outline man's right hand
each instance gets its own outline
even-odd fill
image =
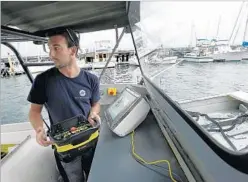
[[[41,145],[42,146],[46,147],[52,144],[52,143],[49,139],[48,141],[48,137],[46,135],[44,128],[39,128],[36,132],[36,139],[37,143]]]

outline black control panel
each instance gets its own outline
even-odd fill
[[[51,137],[56,140],[65,140],[71,137],[71,136],[91,128],[92,127],[88,121],[82,116],[80,115],[61,122],[52,126],[52,128]]]

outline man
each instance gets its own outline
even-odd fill
[[[93,127],[96,123],[94,122],[100,119],[99,115],[100,111],[100,106],[99,101],[100,97],[99,88],[99,80],[96,76],[86,71],[80,69],[80,68],[77,64],[77,54],[79,47],[79,39],[74,31],[70,29],[61,28],[49,33],[48,35],[49,39],[48,44],[50,51],[49,56],[55,62],[55,67],[48,70],[36,76],[28,97],[28,101],[32,103],[29,112],[29,119],[36,132],[36,139],[39,145],[46,147],[52,144],[48,139],[43,128],[43,121],[41,117],[42,108],[45,103],[47,104],[50,121],[55,124],[83,113]],[[78,157],[74,160],[68,163],[62,162],[57,165],[62,164],[66,178],[62,174],[64,181],[77,182],[83,182],[85,179],[84,171],[88,175],[94,153],[94,149],[89,151],[89,152]],[[82,164],[83,171],[81,168]]]

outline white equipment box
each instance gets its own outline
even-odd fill
[[[116,134],[121,137],[125,136],[131,132],[136,128],[138,127],[141,122],[145,119],[147,115],[150,110],[150,106],[149,105],[143,97],[138,93],[132,89],[127,87],[122,92],[118,97],[108,108],[105,112],[105,114],[109,128]]]

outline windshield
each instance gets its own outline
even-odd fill
[[[145,75],[158,87],[166,94],[180,105],[185,111],[189,113],[197,125],[201,126],[207,134],[224,147],[230,150],[240,152],[247,152],[248,134],[248,122],[247,118],[248,104],[248,85],[244,78],[247,78],[248,62],[248,51],[246,43],[248,39],[247,23],[248,21],[248,3],[236,2],[141,2],[140,13],[141,22],[134,24],[131,23],[137,19],[131,12],[130,19],[134,39],[141,65]]]

